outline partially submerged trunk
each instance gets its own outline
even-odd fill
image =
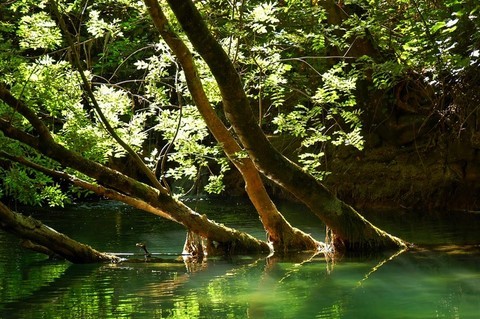
[[[12,126],[10,122],[0,119],[0,129],[6,136],[26,144],[30,146],[52,159],[57,161],[66,167],[70,167],[97,180],[99,184],[105,185],[102,190],[96,190],[96,192],[104,192],[103,195],[117,200],[121,198],[128,204],[135,203],[136,207],[172,220],[184,226],[188,230],[193,232],[208,240],[207,243],[214,243],[216,247],[214,251],[225,254],[242,253],[268,253],[270,249],[267,243],[257,239],[247,234],[214,222],[210,220],[204,215],[200,215],[170,195],[100,164],[86,159],[60,145],[53,140],[48,129],[36,115],[21,101],[12,96],[6,88],[0,85],[0,99],[24,116],[32,125],[39,136],[37,137],[22,131]]]
[[[13,211],[0,202],[0,228],[10,233],[23,239],[22,246],[29,249],[52,256],[57,255],[74,263],[120,262],[120,258],[110,254],[100,252],[87,245],[80,243],[57,231],[43,224],[39,221],[31,217],[28,217]]]
[[[255,207],[268,234],[269,240],[277,253],[282,252],[304,250],[314,250],[320,248],[320,243],[307,234],[291,226],[278,210],[267,193],[260,175],[257,169],[249,157],[240,156],[242,149],[230,132],[216,114],[205,93],[190,51],[178,36],[172,32],[157,0],[145,0],[146,5],[156,27],[162,37],[177,57],[185,73],[189,90],[199,111],[203,117],[209,129],[220,144],[230,160],[240,172],[245,182],[246,191],[251,201]]]
[[[374,226],[351,207],[334,196],[325,186],[277,151],[268,140],[256,121],[238,74],[227,55],[208,29],[200,14],[191,0],[168,0],[169,4],[192,44],[208,65],[216,79],[222,95],[226,116],[257,167],[263,173],[273,181],[291,193],[308,206],[332,231],[334,235],[333,242],[336,248],[342,250],[380,249],[404,247],[405,243]]]

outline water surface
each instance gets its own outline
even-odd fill
[[[67,209],[20,209],[51,226],[102,251],[142,254],[134,244],[142,240],[154,253],[173,261],[166,263],[128,263],[117,265],[75,265],[68,262],[47,260],[44,256],[18,248],[18,239],[0,231],[0,318],[461,318],[478,318],[480,314],[480,250],[476,245],[480,243],[480,215],[462,213],[434,214],[402,211],[369,216],[379,225],[394,234],[417,244],[419,248],[395,256],[394,252],[371,256],[352,256],[333,261],[321,255],[315,256],[299,254],[287,259],[266,258],[262,256],[240,256],[228,260],[211,258],[205,263],[187,266],[175,260],[182,249],[185,233],[182,227],[157,217],[111,201],[72,206]],[[265,234],[254,210],[248,203],[216,200],[201,200],[188,203],[215,220],[248,232],[264,240]],[[324,236],[324,229],[321,223],[301,206],[285,204],[279,207],[293,224],[321,240]]]

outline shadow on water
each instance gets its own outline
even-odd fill
[[[409,251],[362,255],[348,255],[333,260],[321,254],[296,254],[286,257],[240,256],[227,260],[218,258],[195,264],[186,264],[176,259],[184,240],[184,231],[172,224],[121,205],[109,204],[86,206],[67,211],[33,212],[50,225],[103,250],[118,251],[141,258],[141,252],[134,244],[139,241],[146,241],[154,255],[162,258],[162,262],[145,263],[140,262],[111,265],[75,265],[59,261],[53,262],[18,248],[16,239],[0,232],[0,318],[445,318],[476,318],[480,310],[480,252],[476,243],[480,242],[480,236],[475,230],[476,220],[470,220],[465,227],[421,216],[423,222],[400,221],[399,216],[388,216],[382,227],[411,241],[421,243]],[[264,234],[255,212],[248,205],[223,203],[220,210],[217,203],[202,202],[199,206],[203,213],[232,226],[241,221],[240,227],[261,238]],[[285,215],[301,228],[311,228],[317,238],[321,238],[321,228],[294,205]],[[460,234],[460,229],[467,230],[468,234]]]

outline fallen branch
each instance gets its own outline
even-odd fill
[[[25,240],[31,241],[36,248],[40,246],[46,248],[43,252],[50,256],[52,252],[61,257],[74,263],[89,263],[105,262],[118,263],[121,259],[114,255],[100,252],[87,245],[80,243],[57,231],[45,225],[38,220],[10,210],[7,206],[0,202],[0,228],[8,232]]]

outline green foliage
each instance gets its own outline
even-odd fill
[[[164,109],[160,111],[158,123],[154,128],[162,133],[163,137],[169,141],[173,141],[173,151],[168,154],[168,160],[177,164],[173,167],[168,169],[165,173],[166,176],[177,180],[187,179],[196,182],[203,172],[207,172],[208,176],[208,181],[204,188],[208,193],[220,194],[224,189],[222,179],[224,173],[229,170],[228,160],[224,157],[222,149],[214,143],[209,142],[209,133],[205,123],[195,106],[187,105],[182,107],[181,114],[179,109]],[[149,161],[152,165],[162,158],[157,158],[158,155],[164,156],[163,152],[154,151],[153,156]]]
[[[22,17],[17,34],[20,40],[20,47],[24,49],[53,49],[59,47],[62,42],[62,39],[60,31],[53,19],[45,12],[34,13],[34,14]]]
[[[86,23],[87,30],[89,34],[91,34],[94,38],[105,37],[110,37],[114,38],[123,36],[120,25],[120,18],[115,18],[110,22],[105,21],[104,19],[100,17],[101,13],[100,11],[92,9],[89,13],[89,19]]]
[[[205,174],[209,175],[203,189],[209,193],[219,194],[225,189],[222,181],[224,173],[229,169],[228,161],[224,157],[223,152],[219,146],[211,142],[212,138],[203,119],[194,106],[190,105],[178,106],[170,105],[170,92],[174,89],[176,94],[175,98],[183,100],[192,100],[186,86],[184,75],[179,69],[175,58],[164,42],[154,44],[155,54],[134,63],[138,70],[145,70],[144,79],[145,96],[155,102],[149,105],[151,110],[159,113],[153,129],[161,134],[162,138],[168,143],[163,149],[154,148],[152,152],[145,159],[152,169],[158,166],[159,161],[163,161],[164,152],[173,140],[173,147],[167,157],[170,166],[164,173],[165,177],[180,181],[188,180],[195,183]],[[203,78],[204,90],[212,103],[221,101],[221,97],[215,81],[205,63],[199,60],[197,64],[199,75]],[[179,186],[174,190],[181,195],[186,191]]]
[[[337,23],[331,23],[332,13],[318,4],[296,0],[278,1],[240,1],[213,0],[196,2],[215,35],[237,68],[253,107],[258,109],[259,122],[267,134],[286,134],[301,140],[298,158],[305,169],[321,179],[325,176],[322,165],[327,148],[341,145],[352,146],[361,150],[363,146],[361,111],[356,103],[357,85],[358,79],[371,81],[373,89],[388,92],[412,72],[427,77],[428,83],[442,92],[448,79],[478,67],[480,60],[480,6],[474,1],[386,1],[354,0],[342,2],[344,13]],[[173,141],[167,160],[166,176],[172,179],[196,181],[203,177],[206,192],[219,193],[224,189],[222,177],[229,166],[219,145],[215,144],[198,112],[194,108],[181,70],[175,58],[153,29],[142,2],[130,0],[103,0],[91,2],[62,0],[58,3],[70,30],[78,42],[76,46],[92,89],[101,109],[118,135],[144,157],[152,169],[158,168],[168,144]],[[51,13],[48,1],[18,0],[0,6],[0,81],[8,86],[15,96],[25,101],[44,121],[52,131],[56,140],[87,158],[103,163],[125,156],[125,152],[105,131],[85,94],[76,66],[71,65],[72,52],[66,45],[56,19]],[[17,197],[22,203],[59,205],[67,201],[56,182],[17,165],[1,168],[2,184],[0,195]],[[222,102],[216,82],[204,62],[194,55],[209,100],[220,109]],[[335,63],[327,55],[343,55],[348,59],[361,39],[370,43],[377,54]],[[43,159],[32,151],[2,137],[2,149],[41,163]],[[0,102],[0,117],[32,133],[29,123],[10,108]],[[72,187],[69,196],[85,194]],[[43,163],[49,167],[55,167],[55,163]],[[174,23],[171,28],[181,31]],[[175,21],[167,9],[171,21]]]
[[[300,1],[273,2],[263,1],[252,1],[229,7],[225,5],[223,16],[230,16],[229,20],[219,24],[217,19],[211,23],[218,28],[218,35],[227,35],[220,40],[226,50],[238,66],[248,95],[258,106],[259,121],[268,133],[293,135],[302,141],[299,160],[307,170],[320,178],[326,174],[319,169],[324,152],[325,143],[351,145],[360,149],[364,146],[361,131],[360,110],[356,109],[354,93],[357,75],[353,72],[348,74],[345,64],[330,70],[324,60],[315,58],[319,54],[326,54],[333,36],[325,37],[325,25],[326,13],[321,7]]]
[[[21,204],[32,205],[41,205],[46,204],[50,206],[63,206],[71,201],[70,197],[65,193],[58,184],[53,181],[51,177],[19,164],[12,163],[8,168],[0,166],[0,198],[6,196],[13,198]],[[13,155],[22,156],[33,162],[49,168],[55,169],[59,168],[57,164],[51,160],[39,155],[31,149],[17,142],[0,135],[0,149],[3,151]]]
[[[473,65],[478,65],[478,53],[480,22],[478,15],[480,7],[475,1],[464,1],[452,0],[440,2],[418,0],[410,2],[400,2],[394,3],[386,1],[375,2],[369,1],[361,2],[365,12],[360,20],[369,31],[378,47],[392,57],[373,66],[377,71],[373,78],[378,88],[385,88],[396,83],[397,79],[408,72],[413,70],[420,74],[427,72],[434,80],[433,85],[439,82],[448,74],[458,74]],[[386,75],[391,72],[390,78]],[[377,75],[381,79],[376,79]]]
[[[50,116],[60,118],[66,114],[68,110],[79,104],[82,98],[82,92],[78,75],[72,69],[69,63],[65,61],[55,61],[50,55],[45,55],[38,58],[34,63],[23,63],[18,66],[16,81],[12,88],[12,92],[16,94],[39,112],[44,112]]]
[[[324,152],[306,152],[299,155],[299,161],[302,165],[304,170],[308,172],[312,175],[319,180],[322,180],[331,173],[322,169],[322,162],[324,159]]]
[[[24,58],[19,54],[19,49],[14,46],[12,38],[13,38],[13,25],[9,23],[2,23],[0,20],[0,81],[7,84],[10,84],[15,81],[15,73],[18,65],[24,62]]]
[[[149,111],[136,112],[132,112],[132,102],[125,91],[115,89],[106,85],[101,85],[95,89],[94,95],[104,115],[120,137],[135,150],[140,150],[141,147],[147,136],[144,131],[144,123],[146,123]],[[110,149],[105,152],[107,156],[121,157],[126,154],[125,150],[114,142],[104,131],[100,129],[99,134],[104,134],[103,138],[106,144],[110,144]]]
[[[0,168],[0,174],[2,177],[2,188],[5,193],[4,195],[13,198],[20,203],[28,205],[41,205],[45,203],[51,207],[58,206],[62,207],[66,204],[70,203],[71,201],[67,194],[49,177],[41,173],[31,170],[19,165],[16,165],[8,170],[9,171]]]
[[[277,126],[276,133],[285,134],[290,134],[301,139],[302,149],[299,156],[299,161],[305,169],[317,178],[322,179],[327,173],[320,169],[323,157],[325,153],[319,150],[326,148],[326,142],[336,146],[343,145],[352,146],[360,150],[363,149],[363,139],[361,129],[362,124],[360,117],[361,111],[356,106],[355,92],[357,77],[357,71],[346,72],[347,64],[341,63],[336,65],[322,75],[322,84],[311,99],[311,106],[297,105],[293,111],[286,114],[279,114],[273,121]]]
[[[87,102],[84,95],[83,85],[77,72],[72,68],[70,56],[62,49],[41,55],[37,58],[22,57],[23,52],[34,50],[46,52],[59,48],[63,41],[59,27],[47,12],[47,1],[32,1],[25,0],[13,2],[7,7],[0,7],[11,19],[0,21],[0,39],[5,40],[0,43],[0,81],[7,84],[14,95],[27,103],[42,118],[53,134],[55,139],[67,147],[81,153],[85,158],[105,163],[112,157],[119,157],[126,154],[105,131]],[[61,205],[78,196],[85,196],[89,193],[74,187],[69,190],[43,175],[15,164],[1,168],[3,196],[14,197],[17,201],[27,204]],[[118,134],[139,151],[147,135],[144,130],[149,110],[135,111],[132,96],[124,88],[104,85],[93,85],[94,92],[102,109]],[[98,14],[100,2],[86,7],[76,2],[58,1],[66,15],[87,14],[80,19],[88,18],[83,24],[78,37],[85,43],[78,47],[82,53],[87,53],[87,64],[93,62],[90,45],[97,38],[104,39],[103,44],[113,43],[109,39],[121,39],[124,26],[120,24],[120,19],[108,19],[109,15]],[[3,137],[1,150],[21,156],[51,169],[57,166],[44,162],[35,151],[21,147]],[[30,124],[13,110],[0,102],[0,117],[7,119],[18,127],[31,132]],[[102,78],[102,74],[92,74],[90,69],[86,73],[91,81],[96,76]],[[90,181],[92,180],[72,170],[68,170],[69,173]],[[81,38],[85,35],[90,36],[87,32],[93,32],[92,39]],[[101,65],[98,70],[113,71]],[[102,46],[103,50],[108,50],[109,46]],[[118,67],[118,59],[113,66]]]
[[[40,197],[42,201],[46,201],[49,206],[52,207],[58,206],[63,207],[65,203],[70,203],[70,201],[68,197],[60,188],[57,184],[52,184],[54,185],[50,185],[46,186],[41,190]]]
[[[278,9],[276,3],[272,2],[266,3],[261,3],[252,8],[250,12],[247,13],[246,18],[248,22],[247,26],[251,28],[254,33],[261,34],[265,34],[269,31],[274,30],[276,25],[278,24],[279,20],[276,16]]]
[[[175,59],[165,43],[161,42],[153,44],[154,53],[144,59],[140,59],[134,62],[134,64],[138,70],[142,70],[145,72],[143,77],[144,83],[144,92],[145,96],[153,101],[153,107],[164,105],[168,105],[169,92],[172,88],[168,80],[170,75],[169,70],[172,66],[178,69],[175,63]],[[178,73],[174,75],[177,77],[174,82],[178,82]]]
[[[115,143],[100,125],[95,113],[84,108],[80,78],[78,74],[72,70],[71,65],[65,61],[54,61],[50,56],[46,55],[39,58],[35,63],[29,64],[25,63],[20,65],[18,69],[17,85],[12,86],[12,92],[15,93],[31,106],[51,120],[50,124],[52,132],[56,133],[56,138],[68,147],[77,151],[89,159],[104,162],[111,156],[118,157],[125,155],[125,151]],[[139,150],[146,136],[143,130],[149,112],[132,112],[132,102],[125,91],[116,89],[105,85],[101,85],[95,88],[94,94],[100,107],[112,126],[123,139],[135,149]]]
[[[309,55],[314,42],[324,41],[320,35],[323,28],[319,22],[325,15],[321,8],[302,1],[289,1],[285,2],[267,1],[254,1],[230,3],[223,0],[204,2],[200,6],[207,19],[212,19],[211,24],[218,39],[236,66],[245,84],[246,93],[258,107],[259,121],[268,128],[276,107],[282,107],[294,91],[303,92],[311,86],[315,80],[307,73],[299,74],[299,69],[306,65],[314,66],[296,57],[300,54]],[[207,76],[205,80],[210,81]]]

